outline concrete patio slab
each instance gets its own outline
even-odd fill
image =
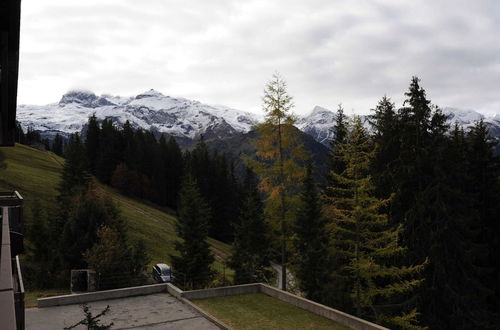
[[[107,324],[113,322],[112,330],[129,329],[220,329],[191,308],[167,293],[160,293],[150,295],[99,301],[87,303],[94,315],[103,310],[109,304],[111,310],[101,318],[102,323]],[[70,326],[82,320],[84,315],[80,305],[68,305],[52,307],[26,309],[26,330],[59,329]],[[87,329],[83,325],[74,329]]]

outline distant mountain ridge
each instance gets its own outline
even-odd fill
[[[64,135],[84,131],[89,116],[95,114],[99,120],[110,119],[118,125],[122,125],[128,120],[134,129],[140,128],[153,131],[157,135],[164,134],[175,137],[181,144],[186,145],[198,139],[201,134],[207,139],[230,137],[250,132],[254,125],[262,121],[263,117],[256,114],[218,105],[208,105],[197,101],[167,96],[153,89],[132,97],[125,97],[106,95],[99,96],[90,91],[80,90],[71,91],[63,95],[59,102],[43,106],[31,105],[20,105],[17,110],[17,118],[24,128],[31,127],[41,133],[42,137],[52,138],[57,133]],[[326,108],[317,106],[307,115],[298,117],[297,126],[300,130],[306,133],[322,144],[327,145],[333,137],[336,113]],[[473,110],[467,110],[447,107],[442,110],[448,117],[448,122],[452,124],[457,121],[463,128],[470,128],[478,119],[483,119],[489,128],[492,136],[500,138],[500,114],[493,117],[487,117]],[[367,116],[362,116],[365,123],[367,123]]]
[[[180,138],[197,139],[202,133],[206,138],[227,137],[236,134],[248,132],[259,120],[258,115],[222,106],[213,106],[182,98],[173,98],[151,89],[134,97],[127,98],[123,97],[106,95],[98,96],[88,91],[71,91],[62,96],[61,100],[57,103],[42,106],[26,105],[20,105],[17,110],[17,118],[24,128],[30,127],[41,133],[43,137],[50,137],[58,133],[65,135],[82,131],[90,116],[94,113],[99,120],[108,118],[118,125],[122,125],[128,120],[135,129],[139,128]]]

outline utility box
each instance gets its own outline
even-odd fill
[[[75,270],[71,270],[71,278],[70,289],[72,293],[81,292],[91,292],[96,291],[96,271],[89,269],[79,269]]]

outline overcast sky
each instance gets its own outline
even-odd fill
[[[385,93],[400,105],[412,75],[420,77],[430,99],[437,105],[475,109],[486,114],[500,113],[500,1],[465,0],[415,1],[390,0],[372,1],[344,0],[282,0],[84,0],[22,0],[19,93],[19,104],[45,104],[58,101],[63,93],[71,89],[88,89],[100,94],[131,96],[152,88],[171,96],[184,97],[210,104],[223,104],[237,109],[260,112],[264,85],[277,70],[284,78],[296,105],[295,112],[305,114],[318,105],[334,110],[340,102],[348,112],[367,113]]]

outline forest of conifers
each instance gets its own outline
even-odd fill
[[[487,127],[480,121],[467,131],[456,125],[448,126],[444,115],[427,97],[418,78],[413,78],[400,108],[385,95],[373,109],[366,124],[358,117],[348,120],[340,106],[337,112],[334,137],[330,144],[328,169],[316,183],[315,166],[295,135],[291,98],[286,91],[286,85],[280,77],[275,77],[266,87],[264,100],[265,122],[257,127],[256,154],[243,156],[247,169],[244,177],[237,177],[232,164],[223,152],[210,151],[202,137],[192,150],[181,150],[174,138],[157,138],[150,132],[132,129],[129,124],[117,128],[110,120],[98,122],[95,116],[90,116],[85,141],[77,135],[71,136],[63,150],[60,136],[52,145],[52,150],[66,158],[60,200],[62,206],[77,190],[84,198],[93,199],[91,188],[83,195],[80,188],[87,185],[91,175],[126,194],[177,210],[179,235],[185,242],[179,245],[180,257],[174,258],[174,265],[184,273],[199,274],[206,270],[207,277],[193,278],[193,288],[208,283],[210,256],[205,245],[189,246],[191,237],[201,240],[209,236],[234,245],[230,265],[235,271],[234,283],[265,281],[270,277],[269,262],[285,263],[297,280],[288,288],[313,300],[392,328],[483,329],[499,327],[500,279],[497,263],[500,259],[500,160],[494,153],[496,142],[489,137]],[[80,233],[65,226],[68,210],[62,209],[50,235],[63,237],[57,247],[74,254],[60,258],[59,267],[82,267],[93,257],[88,254],[99,234],[120,242],[123,228],[113,214],[113,207],[103,202],[101,211],[109,214],[111,232],[95,227],[92,239],[77,248],[71,244]],[[143,247],[126,247],[131,272],[138,272],[146,265]],[[198,265],[188,266],[183,258],[199,260]]]

